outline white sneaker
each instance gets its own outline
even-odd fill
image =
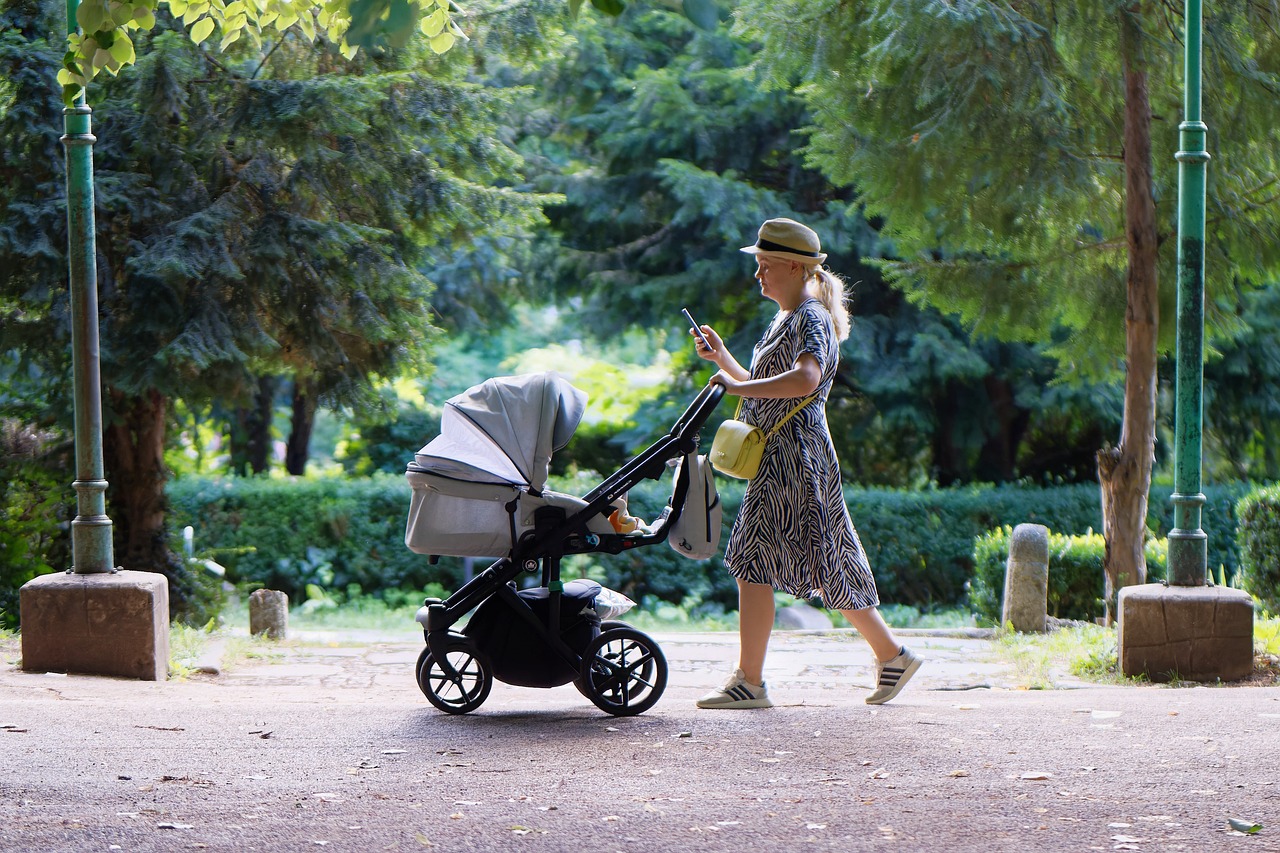
[[[772,703],[768,696],[765,684],[754,685],[746,681],[742,669],[737,669],[721,688],[714,690],[697,700],[696,705],[701,708],[736,709],[752,709],[772,707]]]
[[[864,700],[868,704],[884,704],[896,696],[920,667],[924,661],[902,645],[899,655],[890,660],[876,663],[878,687]]]

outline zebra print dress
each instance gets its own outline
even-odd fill
[[[751,378],[769,377],[792,369],[801,353],[812,353],[822,370],[816,398],[798,412],[766,443],[758,475],[750,480],[726,547],[724,562],[732,576],[753,583],[767,584],[803,599],[820,596],[827,608],[859,610],[879,604],[874,577],[842,496],[839,467],[825,415],[825,403],[835,376],[839,352],[831,315],[817,299],[808,299],[787,317],[779,316],[753,350]],[[744,398],[740,419],[769,431],[801,400]]]

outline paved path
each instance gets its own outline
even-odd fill
[[[671,667],[671,682],[658,706],[637,718],[614,718],[599,712],[571,687],[537,690],[497,684],[482,709],[461,717],[437,713],[419,693],[411,675],[421,636],[410,629],[403,634],[297,635],[266,659],[233,661],[222,673],[160,683],[26,673],[13,668],[17,643],[8,641],[0,678],[0,850],[434,850],[622,851],[861,850],[992,851],[1180,850],[1280,851],[1280,687],[1080,687],[1041,691],[1016,690],[1020,677],[998,662],[987,639],[913,635],[906,640],[929,659],[916,681],[890,706],[865,706],[872,673],[866,645],[850,633],[778,633],[768,663],[775,709],[744,712],[698,711],[692,701],[730,669],[736,652],[733,634],[657,634]],[[1231,818],[1263,825],[1254,836],[1232,832]]]

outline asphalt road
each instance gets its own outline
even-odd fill
[[[1280,687],[1082,687],[1065,679],[1060,690],[1023,691],[982,639],[919,636],[908,639],[930,662],[894,703],[876,708],[862,703],[872,678],[864,644],[854,636],[833,634],[778,634],[768,663],[775,708],[756,711],[698,711],[692,701],[732,668],[732,635],[658,635],[671,666],[671,681],[659,704],[638,718],[602,714],[570,686],[544,690],[497,685],[485,706],[466,716],[444,715],[425,702],[411,675],[420,640],[413,637],[313,637],[287,641],[270,660],[239,661],[221,673],[159,683],[16,670],[17,642],[6,640],[0,686],[0,851],[344,850],[701,851],[786,850],[1017,851],[1280,851]],[[1231,829],[1231,819],[1262,827],[1252,835]]]

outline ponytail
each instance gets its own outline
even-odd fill
[[[845,341],[850,333],[850,324],[847,306],[847,296],[844,279],[823,266],[813,266],[808,269],[809,275],[817,282],[819,299],[831,315],[834,325],[837,341]]]

